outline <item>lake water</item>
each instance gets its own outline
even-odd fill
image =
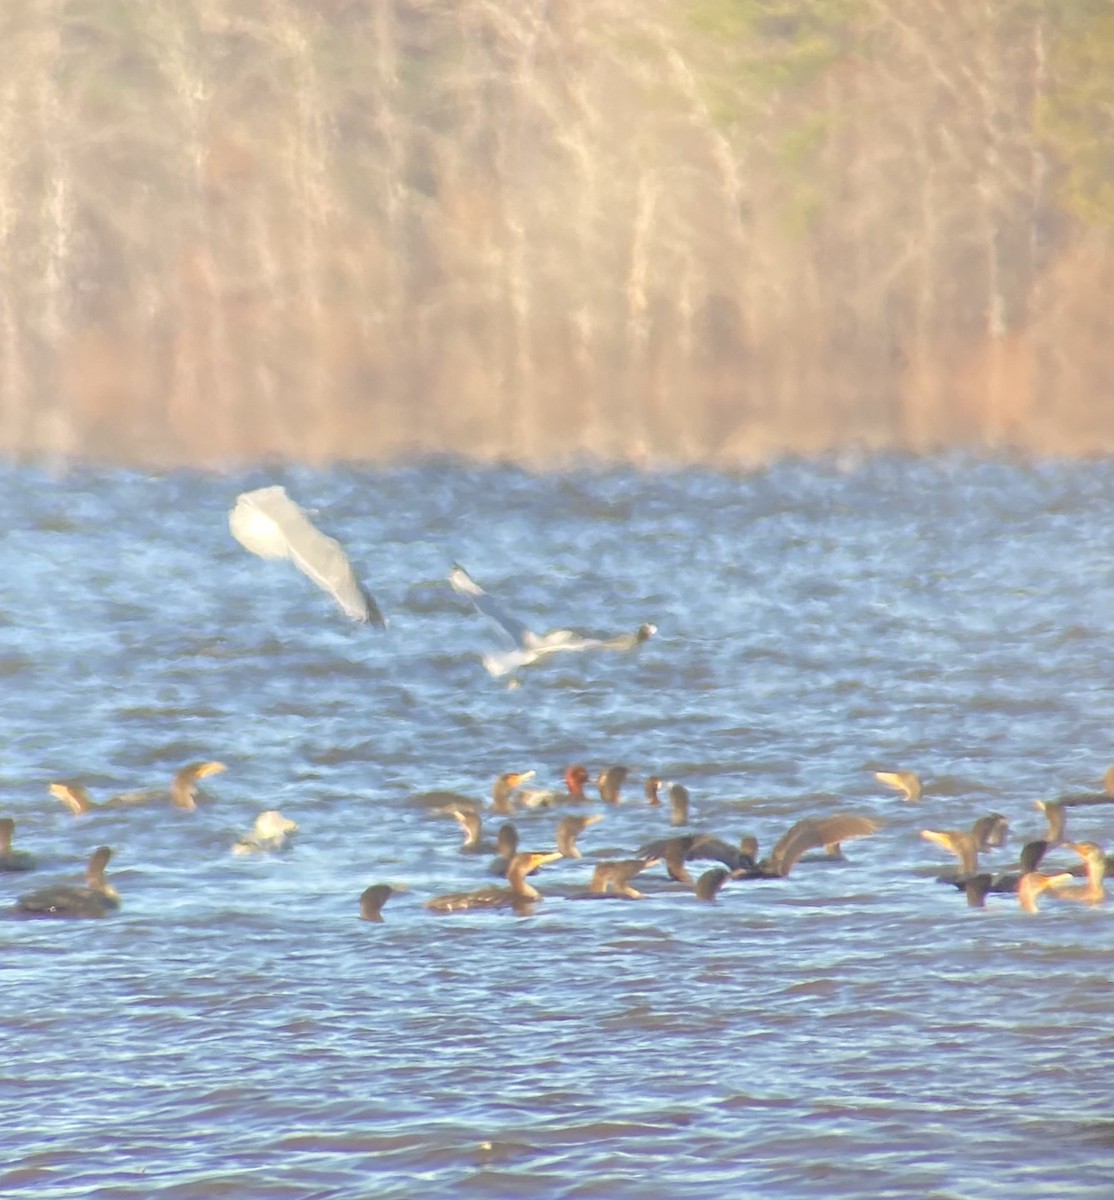
[[[101,922],[0,920],[0,1195],[54,1198],[555,1197],[608,1200],[713,1197],[1078,1198],[1114,1195],[1110,910],[1046,901],[1035,916],[1004,896],[975,911],[933,875],[951,862],[918,831],[957,828],[994,809],[1011,818],[1011,841],[987,861],[1004,866],[1045,826],[1034,801],[1095,786],[1114,757],[1114,464],[849,457],[743,473],[591,471],[554,476],[446,463],[402,469],[156,475],[81,469],[61,476],[11,465],[0,471],[0,676],[2,808],[17,820],[16,843],[42,859],[35,874],[0,876],[1,905],[52,878],[80,879],[89,851],[108,843],[122,910]],[[433,788],[486,797],[499,772],[532,769],[551,786],[567,763],[631,768],[624,801],[580,837],[584,858],[543,867],[536,913],[429,914],[430,896],[487,882],[486,858],[461,854],[458,825],[418,802]],[[802,862],[785,881],[729,884],[711,906],[655,868],[639,878],[645,901],[571,904],[599,859],[627,853],[671,827],[640,795],[651,772],[690,788],[693,828],[770,845],[797,817],[847,809],[886,820],[879,835],[846,844],[846,863]],[[278,481],[344,544],[391,622],[385,631],[354,626],[292,566],[251,557],[228,534],[227,511],[239,490]],[[446,584],[456,560],[532,626],[616,633],[653,620],[660,632],[635,655],[566,656],[527,673],[516,690],[488,677],[479,661],[495,634]],[[46,792],[51,779],[82,779],[96,796],[165,782],[183,762],[218,758],[229,769],[204,783],[213,802],[190,814],[160,805],[74,817]],[[284,854],[237,858],[230,846],[264,808],[279,808],[301,828]],[[358,920],[359,892],[379,880],[408,884],[376,925]],[[1114,842],[1114,805],[1072,812],[1069,835]],[[879,785],[875,769],[917,769],[928,789],[915,807]],[[517,815],[524,847],[549,848],[559,811]]]

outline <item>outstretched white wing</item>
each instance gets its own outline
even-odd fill
[[[321,589],[330,594],[347,615],[356,621],[384,626],[385,621],[374,599],[357,578],[345,552],[336,540],[324,534],[313,525],[299,506],[287,496],[284,487],[276,485],[241,494],[229,516],[230,529],[236,539],[250,552],[268,559],[288,558]]]
[[[455,590],[469,599],[480,613],[487,617],[509,640],[512,645],[523,650],[532,649],[536,638],[524,624],[506,612],[499,603],[474,581],[459,564],[455,564],[449,576],[450,583]]]

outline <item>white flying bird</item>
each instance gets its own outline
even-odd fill
[[[627,651],[637,647],[658,632],[654,624],[643,624],[635,632],[602,639],[584,637],[568,629],[560,629],[539,635],[528,629],[523,623],[506,612],[498,602],[473,580],[461,566],[455,564],[449,576],[452,587],[471,601],[479,612],[491,620],[510,643],[511,648],[505,651],[484,655],[482,661],[491,676],[499,677],[540,661],[556,653],[595,650]]]
[[[284,488],[276,485],[242,493],[230,513],[229,522],[232,534],[247,550],[265,559],[289,559],[320,588],[330,594],[347,615],[354,620],[384,627],[386,623],[373,597],[358,579],[344,550],[336,540],[324,534],[313,525],[300,507],[288,497]]]

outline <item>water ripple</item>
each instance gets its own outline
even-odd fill
[[[988,861],[1004,867],[1043,825],[1034,801],[1095,786],[1109,762],[1113,467],[894,457],[786,463],[750,473],[584,471],[557,477],[456,465],[280,474],[347,546],[392,622],[385,631],[350,627],[290,565],[251,559],[229,537],[224,513],[239,489],[268,480],[85,471],[54,479],[26,467],[0,471],[5,569],[0,586],[0,711],[5,725],[4,806],[42,870],[0,879],[9,899],[52,875],[78,880],[91,847],[109,842],[123,910],[103,923],[0,921],[7,1100],[0,1192],[41,1197],[507,1197],[691,1198],[736,1193],[800,1197],[1105,1197],[1109,1192],[1108,987],[1114,956],[1108,911],[1047,904],[1035,919],[1003,897],[979,912],[934,880],[948,857],[918,836],[921,827],[958,828],[992,807],[1010,817],[1013,841]],[[485,798],[500,771],[532,768],[550,786],[569,762],[630,767],[624,798],[580,839],[585,858],[550,864],[537,877],[547,897],[531,917],[482,913],[437,920],[422,907],[431,894],[474,886],[489,857],[460,854],[457,826],[419,801],[439,789]],[[883,832],[845,847],[847,863],[801,862],[787,881],[729,883],[710,906],[655,867],[638,877],[647,900],[571,905],[597,863],[672,831],[667,810],[647,807],[641,785],[651,772],[690,788],[694,828],[770,846],[799,816],[849,808],[883,818]],[[478,662],[495,635],[444,584],[457,558],[538,629],[571,624],[602,632],[653,619],[661,632],[637,654],[558,662],[506,690]],[[73,817],[45,791],[49,780],[81,778],[97,796],[165,784],[182,762],[215,758],[228,764],[195,814],[156,806]],[[283,855],[237,859],[229,848],[264,807],[279,807],[301,826]],[[375,926],[357,919],[356,896],[379,879],[408,884]],[[902,767],[923,773],[927,795],[914,807],[879,786],[872,772]],[[1077,836],[1114,841],[1114,807],[1072,810]],[[551,846],[559,810],[515,814],[525,845]]]

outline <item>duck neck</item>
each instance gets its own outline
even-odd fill
[[[512,790],[506,780],[498,779],[493,788],[493,811],[503,815],[509,814],[512,810],[510,799]]]
[[[193,781],[176,777],[172,782],[170,790],[172,802],[175,806],[188,811],[196,810],[196,800],[197,788]]]
[[[516,866],[507,877],[510,889],[514,896],[522,899],[535,900],[541,899],[541,895],[526,879],[528,865],[524,867]]]

